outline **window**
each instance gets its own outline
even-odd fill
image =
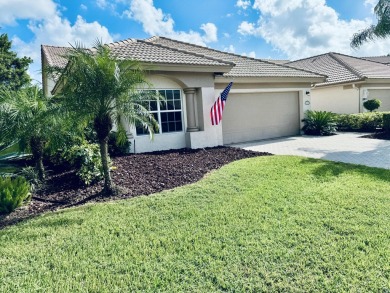
[[[165,97],[165,101],[161,102],[155,101],[147,101],[146,105],[158,123],[160,129],[155,133],[162,133],[179,132],[183,131],[182,111],[181,90],[158,90],[159,94],[164,97]],[[144,129],[141,125],[136,127],[136,131],[137,135],[144,135],[148,134],[148,131]]]

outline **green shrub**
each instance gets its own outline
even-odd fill
[[[76,173],[79,177],[86,185],[90,185],[90,184],[100,180],[103,178],[102,162],[101,161],[99,145],[97,144],[92,144],[84,143],[84,144],[72,147],[64,152],[64,158],[74,167],[79,170]]]
[[[368,113],[346,114],[336,114],[336,121],[338,129],[342,131],[355,131],[374,132],[377,128],[381,128],[383,124],[383,116],[384,112],[366,112]]]
[[[330,135],[336,132],[335,114],[330,112],[322,111],[310,111],[310,110],[306,112],[306,118],[302,120],[304,123],[304,127],[301,129],[308,135]]]
[[[379,108],[381,104],[381,101],[378,99],[368,99],[370,100],[366,100],[363,104],[364,108],[371,112]]]
[[[18,207],[22,205],[22,203],[29,199],[30,195],[30,186],[28,182],[22,177],[10,178],[0,178],[0,214],[9,214]]]
[[[109,136],[108,147],[109,154],[113,156],[120,156],[128,154],[131,144],[128,139],[127,136],[123,136],[121,132],[118,132],[112,131]]]
[[[386,131],[384,132],[390,133],[390,113],[384,113],[383,116],[383,131]]]
[[[20,176],[26,179],[26,181],[30,183],[31,189],[30,187],[31,192],[33,192],[37,189],[41,188],[43,184],[43,182],[39,179],[39,175],[37,170],[36,169],[36,168],[29,166],[31,167],[26,167],[22,168],[20,172],[18,173],[19,175]]]

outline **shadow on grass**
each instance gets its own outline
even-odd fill
[[[390,183],[390,170],[382,169],[383,168],[368,167],[363,165],[359,165],[348,163],[330,161],[322,159],[305,158],[301,160],[301,164],[315,164],[319,167],[315,167],[312,173],[316,178],[321,179],[328,178],[332,176],[336,177],[348,172],[362,175],[369,176],[375,179],[378,179],[385,182]]]

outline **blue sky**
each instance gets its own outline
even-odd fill
[[[364,45],[360,50],[352,50],[349,45],[350,39],[354,33],[373,23],[375,18],[372,12],[377,0],[214,0],[115,0],[111,1],[105,0],[0,0],[0,33],[7,33],[13,41],[13,47],[19,54],[33,57],[34,63],[30,69],[30,73],[35,79],[40,80],[40,44],[65,46],[79,41],[89,46],[98,38],[106,42],[110,42],[128,38],[147,38],[153,35],[161,35],[226,51],[258,58],[288,59],[293,60],[331,51],[360,56],[382,55],[390,53],[390,40],[382,40]]]

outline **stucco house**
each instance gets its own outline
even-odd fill
[[[365,100],[377,98],[383,101],[379,111],[390,111],[390,67],[385,63],[390,60],[387,56],[359,58],[332,52],[286,63],[286,65],[301,69],[313,71],[327,76],[326,81],[315,84],[312,89],[311,94],[311,102],[313,110],[319,110],[330,111],[336,113],[345,114],[365,112],[363,105]]]
[[[143,129],[129,126],[127,130],[132,144],[132,152],[136,153],[170,149],[210,147],[248,141],[295,135],[300,133],[302,119],[305,111],[311,108],[310,93],[313,84],[325,82],[325,76],[308,70],[303,70],[263,60],[246,57],[162,37],[153,37],[145,40],[131,39],[108,44],[114,54],[119,57],[137,60],[148,69],[148,79],[159,92],[167,98],[168,106],[164,109],[157,103],[150,103],[150,111],[154,114],[160,125],[159,133],[155,135],[154,141],[150,141]],[[222,123],[216,126],[211,126],[210,110],[215,100],[230,81],[234,82],[224,111]],[[42,66],[53,65],[66,66],[66,60],[62,57],[70,48],[41,45]],[[51,94],[56,88],[56,82],[44,73],[43,78],[44,93]]]

